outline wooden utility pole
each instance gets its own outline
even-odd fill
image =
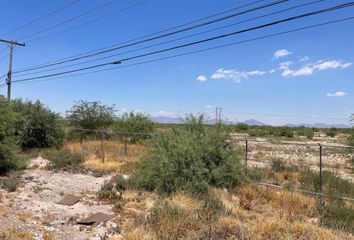
[[[7,76],[6,83],[8,88],[7,91],[7,98],[10,102],[11,98],[11,89],[12,71],[12,67],[13,53],[14,45],[25,47],[25,43],[19,43],[15,41],[12,41],[0,39],[0,42],[3,42],[9,44],[10,49],[9,64],[9,70]]]

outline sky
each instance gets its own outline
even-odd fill
[[[348,124],[350,114],[354,113],[354,20],[347,21],[291,33],[197,53],[139,65],[133,64],[250,39],[328,21],[354,16],[354,7],[340,10],[248,32],[188,47],[95,69],[99,70],[114,69],[81,75],[71,74],[63,78],[55,77],[39,81],[14,83],[12,87],[12,97],[33,100],[38,99],[55,111],[64,114],[78,100],[99,101],[106,104],[115,104],[120,111],[142,111],[154,116],[182,116],[188,113],[205,113],[212,118],[216,107],[222,107],[224,120],[241,121],[252,119],[275,125],[291,123],[335,123]],[[15,48],[13,59],[13,70],[30,67],[117,44],[241,6],[255,1],[238,0],[181,0],[177,1],[149,0],[71,0],[49,1],[42,0],[24,1],[0,0],[1,7],[0,22],[0,39],[10,39],[25,42],[27,46]],[[76,66],[36,73],[47,69],[14,74],[12,80],[17,80],[64,71],[117,60],[256,26],[308,12],[349,2],[344,0],[327,0],[270,16],[154,47]],[[246,20],[265,14],[286,9],[304,3],[309,3],[315,0],[290,0],[284,3],[157,40],[87,59],[92,59],[159,43]],[[0,76],[8,72],[8,49],[6,44],[0,42]],[[264,0],[254,5],[212,18],[214,19],[274,1]],[[59,11],[31,24],[34,20],[68,4],[69,5]],[[0,88],[0,94],[6,95],[6,88]]]

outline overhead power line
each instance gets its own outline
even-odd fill
[[[157,54],[160,53],[178,49],[203,43],[235,35],[268,27],[295,20],[324,13],[333,11],[354,6],[354,2],[343,4],[341,5],[337,5],[333,7],[323,9],[299,15],[284,19],[265,24],[237,31],[209,38],[193,42],[164,49],[131,57],[118,60],[118,62],[123,62],[139,58]],[[13,82],[19,82],[51,77],[81,71],[108,65],[113,63],[105,63],[82,68],[76,69],[68,71],[50,74],[41,76],[22,79],[16,80]]]
[[[281,10],[273,12],[241,21],[223,26],[204,31],[198,33],[192,34],[178,38],[163,42],[130,50],[111,55],[93,59],[91,60],[86,61],[59,67],[33,72],[26,73],[22,74],[16,74],[17,77],[27,76],[30,75],[53,71],[55,70],[67,68],[85,64],[87,63],[94,62],[114,57],[121,55],[138,51],[148,49],[154,47],[159,46],[170,43],[196,36],[227,28],[235,26],[244,23],[259,19],[266,17],[272,16],[277,14],[282,13],[302,7],[314,4],[325,1],[328,1],[326,0],[317,0],[315,1],[298,5]],[[0,79],[2,78],[1,76]]]
[[[0,34],[2,36],[10,34],[22,29],[23,29],[46,18],[69,7],[70,6],[79,1],[80,0],[73,0],[63,6],[60,7],[44,15],[29,22],[13,29],[7,32]]]
[[[34,70],[38,69],[57,65],[79,60],[81,59],[99,55],[109,52],[114,51],[147,42],[155,40],[187,31],[197,28],[205,26],[241,15],[259,10],[276,5],[286,2],[291,0],[278,0],[257,7],[240,12],[235,13],[224,17],[212,20],[196,25],[171,32],[153,37],[145,39],[145,36],[115,45],[119,47],[110,48],[105,50],[99,51],[93,51],[92,53],[76,56],[72,58],[61,60],[63,61],[57,61],[52,63],[44,64],[26,68],[25,69],[15,70],[14,73],[18,73],[28,71]],[[240,6],[238,9],[260,2],[259,0],[255,2]],[[138,39],[144,39],[145,40],[134,41]],[[153,36],[157,34],[150,34],[146,36],[152,35]],[[162,32],[167,32],[165,31],[159,31]],[[175,27],[178,28],[180,27]]]
[[[59,34],[73,30],[93,23],[109,17],[120,13],[122,12],[138,6],[147,1],[148,0],[142,0],[129,6],[124,8],[122,8],[112,12],[88,21],[77,25],[72,27],[67,28],[50,34],[33,39],[30,39],[26,41],[28,42],[33,42],[45,39],[49,37],[55,36]]]
[[[131,67],[161,61],[179,57],[195,54],[199,53],[213,50],[227,47],[256,41],[270,38],[287,34],[315,28],[346,21],[354,20],[354,16],[350,16],[352,17],[342,18],[337,20],[329,21],[317,24],[307,26],[293,29],[276,33],[248,39],[242,41],[238,41],[226,44],[216,46],[188,52],[160,58],[149,60],[131,64],[125,65],[118,67],[97,70],[83,73],[75,74],[47,79],[36,79],[25,81],[18,82],[14,81],[19,84],[38,82],[67,78],[76,76],[80,76],[90,74],[101,72],[116,70],[117,69]]]
[[[100,9],[105,7],[110,4],[117,0],[110,0],[93,8],[85,12],[75,16],[67,19],[61,22],[49,27],[31,34],[18,38],[21,40],[27,39],[36,35],[49,31],[65,24],[69,22],[71,22],[81,17],[89,14]]]

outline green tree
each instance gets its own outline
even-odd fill
[[[94,130],[107,130],[113,124],[116,119],[116,113],[115,106],[109,106],[96,101],[92,102],[86,101],[81,100],[74,105],[67,113],[67,119],[70,126],[76,129],[86,130],[88,131],[77,131],[77,133],[81,139],[87,136],[95,136],[99,134]]]
[[[11,136],[13,135],[14,127],[14,123],[18,117],[17,114],[12,111],[10,106],[7,100],[0,96],[0,175],[7,173],[9,171],[18,167],[19,160],[18,153],[18,148],[14,140]]]
[[[155,125],[148,115],[141,113],[129,112],[131,113],[126,113],[119,119],[117,121],[113,128],[114,130],[123,132],[132,133],[129,136],[130,141],[135,143],[136,142],[141,139],[145,139],[149,137],[150,136],[149,134],[153,132],[155,127]]]
[[[12,101],[11,106],[12,110],[19,114],[19,119],[16,123],[15,128],[15,136],[18,143],[23,149],[36,148],[47,148],[56,146],[60,145],[63,141],[64,137],[64,130],[63,126],[62,119],[57,113],[53,112],[39,101],[34,102],[30,101],[23,101],[20,99]]]

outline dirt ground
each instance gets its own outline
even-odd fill
[[[43,159],[40,158],[29,161],[28,168],[21,177],[19,186],[16,192],[9,193],[0,189],[0,233],[10,239],[33,239],[39,240],[44,239],[98,239],[108,233],[119,237],[119,227],[115,219],[120,217],[118,213],[114,219],[96,227],[77,225],[76,221],[91,214],[99,212],[110,214],[115,214],[112,210],[112,205],[108,205],[98,201],[96,198],[96,193],[100,188],[104,181],[111,178],[111,176],[96,177],[91,174],[86,175],[66,172],[57,172],[44,169],[48,161]],[[71,194],[82,197],[80,201],[72,206],[67,206],[55,204],[67,194]],[[28,238],[24,236],[33,236]]]

